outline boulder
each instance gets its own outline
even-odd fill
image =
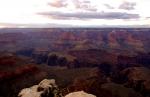
[[[22,90],[21,91],[18,95],[18,97],[61,97],[59,94],[59,89],[58,89],[54,79],[49,79],[51,80],[47,79],[42,80],[38,85],[35,85],[29,88],[26,88]]]
[[[64,97],[97,97],[91,94],[89,94],[83,91],[77,91],[79,92],[74,92],[70,93]]]

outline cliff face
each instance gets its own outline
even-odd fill
[[[17,91],[21,89],[24,87],[32,85],[32,84],[37,82],[43,79],[47,76],[47,73],[43,71],[41,71],[41,70],[37,65],[33,64],[30,63],[30,59],[22,58],[15,56],[6,55],[4,56],[0,56],[0,96],[4,97],[8,97],[8,95],[14,95],[19,92]]]
[[[124,28],[117,29],[113,29],[109,28],[111,29],[41,29],[35,30],[37,29],[33,29],[30,31],[26,31],[25,29],[21,29],[20,32],[9,32],[0,33],[0,45],[2,45],[2,47],[0,49],[1,50],[15,51],[18,50],[31,47],[36,49],[37,48],[49,48],[55,50],[69,50],[76,49],[74,50],[85,49],[98,48],[109,49],[116,50],[114,49],[122,50],[126,50],[131,51],[129,50],[144,52],[149,51],[148,49],[150,41],[149,29],[122,29]]]
[[[150,77],[149,79],[150,73],[150,69],[149,68],[141,67],[130,67],[132,68],[128,68],[122,71],[123,74],[127,76],[128,80],[126,84],[127,86],[133,88],[137,91],[140,92],[145,95],[147,94],[148,96],[150,93]]]

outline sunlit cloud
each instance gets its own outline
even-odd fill
[[[51,7],[61,8],[62,7],[66,7],[67,6],[67,2],[66,4],[65,0],[52,0],[52,1],[48,3]]]

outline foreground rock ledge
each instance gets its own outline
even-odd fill
[[[51,80],[47,79],[42,80],[38,85],[35,85],[29,88],[22,89],[18,95],[18,97],[63,97],[60,92],[60,91],[57,86],[54,79],[49,79]],[[97,97],[91,94],[89,94],[83,91],[77,91],[79,92],[74,92],[67,95],[64,97]]]
[[[56,84],[54,79],[49,79],[51,80],[47,79],[42,80],[38,85],[35,85],[29,88],[22,89],[21,91],[18,95],[18,97],[61,97],[60,92],[59,94],[59,90]]]
[[[77,91],[79,92],[74,92],[67,95],[64,97],[97,97],[91,94],[89,94],[83,91]]]

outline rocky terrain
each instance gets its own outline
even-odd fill
[[[134,54],[137,52],[149,52],[150,34],[149,36],[150,29],[146,28],[139,28],[135,29],[131,28],[98,28],[72,28],[64,29],[59,28],[55,29],[53,28],[49,29],[35,28],[18,29],[13,28],[11,29],[0,29],[0,44],[1,46],[0,51],[6,50],[9,51],[14,52],[19,50],[34,49],[40,51],[50,51],[54,50],[56,51],[61,50],[59,51],[68,50],[75,50],[96,49],[104,49],[110,51],[110,50],[119,53],[124,53],[128,52],[129,53]]]
[[[138,29],[130,28],[108,28],[110,29],[102,28],[71,28],[65,29],[61,28],[55,29],[41,28],[37,29],[31,28],[24,29],[24,28],[12,28],[7,29],[0,29],[0,97],[30,97],[27,95],[36,95],[36,97],[50,97],[46,95],[49,91],[51,86],[42,88],[40,87],[38,94],[36,89],[42,84],[38,84],[44,79],[55,79],[58,88],[61,93],[61,96],[72,97],[75,95],[83,95],[86,97],[150,97],[150,50],[149,52],[150,44],[150,29],[146,28],[136,28]],[[30,94],[26,94],[26,90],[31,92],[28,93]]]
[[[19,92],[18,97],[63,97],[62,93],[61,95],[61,90],[59,90],[58,86],[56,84],[54,79],[49,79],[51,80],[47,79],[42,80],[38,85],[35,85],[29,88],[26,88],[20,91],[20,94]],[[91,94],[89,94],[83,91],[80,91],[76,92],[70,93],[64,97],[97,97]]]
[[[20,56],[6,54],[0,57],[0,61],[1,65],[0,66],[1,71],[0,74],[0,96],[3,97],[16,97],[20,90],[24,88],[27,88],[39,83],[42,80],[46,78],[50,79],[52,78],[56,79],[57,84],[60,90],[62,95],[64,96],[70,93],[80,91],[84,91],[91,94],[95,95],[97,97],[145,97],[149,97],[150,90],[149,85],[150,87],[150,83],[149,77],[150,71],[149,67],[147,67],[141,64],[142,65],[134,65],[132,64],[128,65],[124,65],[124,67],[120,67],[120,65],[114,64],[105,63],[101,64],[98,66],[94,66],[86,67],[86,65],[82,67],[73,67],[69,68],[65,65],[61,66],[62,65],[51,65],[51,66],[44,64],[37,64],[29,58]],[[47,96],[42,96],[45,97]]]

